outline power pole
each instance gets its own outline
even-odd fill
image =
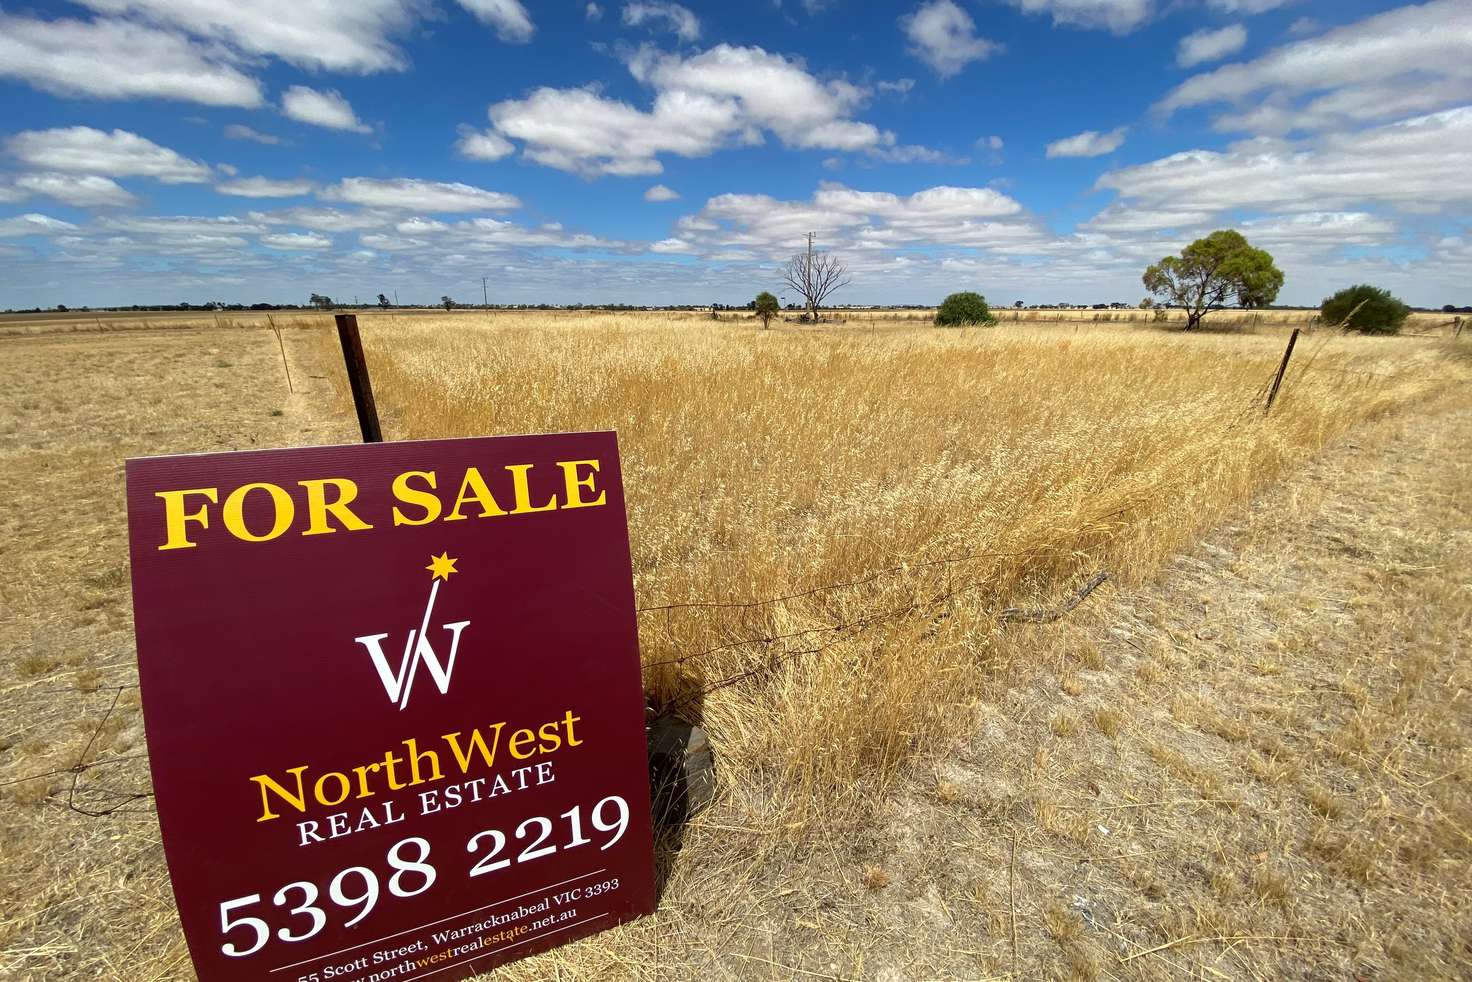
[[[811,297],[811,293],[813,278],[813,246],[815,233],[811,231],[807,235],[808,242],[807,259],[803,280],[809,291],[808,301],[813,323],[817,322],[817,308]]]
[[[393,291],[394,299],[394,303],[396,307],[399,306],[399,302],[396,290]]]
[[[484,276],[482,277],[483,287],[483,306],[488,307],[488,295],[486,283],[488,278]]]

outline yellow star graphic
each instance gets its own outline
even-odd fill
[[[447,581],[451,573],[458,572],[453,565],[459,560],[448,557],[447,551],[440,555],[431,557],[431,564],[424,568],[432,573],[432,578],[439,578]]]

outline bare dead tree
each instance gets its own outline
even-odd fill
[[[783,280],[789,288],[804,298],[809,315],[815,323],[818,319],[818,311],[828,297],[836,291],[850,284],[851,278],[844,263],[832,254],[813,251],[813,234],[809,232],[807,252],[795,254],[783,267]]]

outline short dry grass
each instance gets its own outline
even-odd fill
[[[852,977],[1123,973],[1158,963],[1098,948],[1092,908],[1037,892],[1042,868],[1103,835],[1050,780],[1083,771],[1079,755],[1117,746],[1200,800],[1234,800],[1236,773],[1139,715],[1140,702],[1239,748],[1242,767],[1293,789],[1292,823],[1326,823],[1317,854],[1357,862],[1354,836],[1331,825],[1363,812],[1339,775],[1310,767],[1323,752],[1258,750],[1256,734],[1309,734],[1311,707],[1240,706],[1182,683],[1203,667],[1168,644],[1121,665],[1111,633],[998,628],[1001,609],[1049,604],[1096,568],[1141,591],[1173,556],[1338,437],[1390,412],[1418,407],[1472,376],[1435,341],[1305,335],[1274,415],[1264,420],[1260,402],[1286,337],[1279,330],[1187,336],[1150,327],[1087,323],[946,332],[872,316],[814,330],[699,315],[364,315],[363,335],[390,438],[617,428],[623,452],[650,699],[703,720],[718,751],[724,793],[664,858],[670,877],[658,916],[506,971],[508,978]],[[17,339],[3,369],[4,524],[7,723],[0,781],[72,764],[130,669],[120,459],[130,453],[344,440],[352,432],[324,320],[299,319],[284,332],[303,395],[284,394],[274,337],[262,329],[154,327],[92,337]],[[151,815],[145,811],[99,822],[64,811],[65,774],[5,787],[0,965],[24,977],[174,978],[186,971]],[[1034,782],[1024,794],[1002,794],[963,771],[925,779],[912,799],[915,776],[953,760],[990,704],[1025,736],[1003,759]],[[1307,902],[1293,862],[1230,869],[1201,864],[1223,893],[1267,911]],[[1308,640],[1283,627],[1280,648],[1252,644],[1250,667],[1264,679],[1283,679]],[[1175,881],[1147,850],[1118,861],[1138,904]],[[142,751],[130,689],[96,752],[120,757]],[[1136,946],[1200,935],[1203,922],[1161,923],[1125,936]],[[1460,866],[1439,837],[1423,849],[1445,890]],[[1141,694],[1135,703],[1102,697],[1096,678],[1107,668]],[[1365,720],[1335,738],[1372,761],[1376,734]],[[105,788],[147,778],[124,761]],[[1283,965],[1303,975],[1313,960],[1289,946]],[[1391,842],[1399,810],[1364,834]],[[1210,805],[1205,828],[1224,834],[1230,814]],[[1356,682],[1371,706],[1385,687],[1378,676]]]

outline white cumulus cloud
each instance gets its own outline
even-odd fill
[[[226,43],[253,55],[273,56],[302,67],[334,71],[372,72],[404,68],[408,65],[392,38],[411,27],[422,7],[412,0],[353,0],[347,3],[330,0],[93,0],[79,0],[87,6],[107,14],[127,16],[183,30],[199,37]]]
[[[481,131],[466,125],[462,125],[458,128],[459,136],[455,146],[459,155],[468,159],[484,161],[494,161],[512,154],[515,150],[514,145],[495,131]]]
[[[646,175],[662,173],[661,153],[701,158],[724,146],[760,144],[769,131],[790,147],[856,151],[893,146],[894,136],[851,117],[867,96],[866,90],[840,79],[822,82],[798,63],[756,47],[738,47],[722,44],[689,57],[642,49],[630,56],[629,67],[635,78],[654,89],[654,100],[648,110],[604,96],[591,88],[537,88],[524,98],[493,103],[488,112],[496,133],[523,142],[525,158],[551,167],[583,174]]]
[[[622,12],[623,23],[628,26],[659,26],[672,32],[682,41],[692,42],[698,39],[701,33],[700,22],[696,15],[681,4],[659,0],[645,0],[645,2],[631,2],[624,5]]]
[[[89,22],[72,19],[46,20],[8,15],[0,10],[0,76],[18,79],[57,95],[103,99],[161,98],[217,106],[259,107],[264,101],[261,83],[238,68],[227,53],[205,47],[178,33],[110,18]]]
[[[1215,10],[1230,14],[1242,14],[1253,15],[1262,13],[1286,5],[1294,0],[1207,0],[1208,6]]]
[[[809,201],[785,201],[761,194],[724,194],[709,199],[701,210],[676,222],[678,248],[710,257],[733,250],[748,250],[758,256],[778,258],[799,247],[808,231],[818,231],[823,247],[870,255],[911,248],[954,246],[966,248],[1018,248],[1038,245],[1050,238],[1014,199],[991,188],[936,186],[907,195],[858,190],[839,184],[823,183]],[[659,251],[677,251],[670,239]]]
[[[1012,4],[1027,13],[1050,15],[1055,25],[1094,29],[1106,29],[1118,34],[1125,34],[1133,31],[1149,21],[1155,11],[1154,0],[1011,0]]]
[[[1247,31],[1241,24],[1234,24],[1215,30],[1203,30],[1187,35],[1178,43],[1176,63],[1182,67],[1188,67],[1225,58],[1242,50],[1247,41]]]
[[[279,180],[258,176],[218,183],[214,186],[217,193],[250,198],[274,198],[302,196],[312,192],[315,186],[311,181],[298,179]]]
[[[266,145],[278,145],[282,143],[281,139],[274,135],[261,132],[242,124],[229,124],[223,128],[223,134],[229,139],[250,141]]]
[[[457,0],[460,6],[470,12],[483,23],[493,28],[501,40],[513,43],[528,43],[535,34],[535,26],[525,7],[517,0]]]
[[[15,187],[29,193],[47,197],[78,207],[112,207],[125,206],[135,202],[136,198],[110,178],[99,176],[56,173],[24,174],[14,180]]]
[[[246,215],[251,222],[262,225],[302,227],[320,231],[338,232],[343,231],[359,231],[386,227],[395,220],[395,214],[384,211],[347,210],[321,207],[296,207],[272,211],[251,211]]]
[[[1218,128],[1263,133],[1286,133],[1296,129],[1330,129],[1349,123],[1389,119],[1406,112],[1423,112],[1472,100],[1472,5],[1462,0],[1440,0],[1391,10],[1308,39],[1287,44],[1251,61],[1227,65],[1190,78],[1173,89],[1155,108],[1165,114],[1192,107],[1226,103],[1235,107],[1217,120]]]
[[[717,100],[735,100],[743,128],[771,129],[786,145],[856,151],[887,142],[877,127],[847,118],[866,99],[865,91],[843,80],[821,82],[798,63],[756,47],[738,47],[722,44],[686,59],[674,55],[632,62],[630,66],[636,77],[654,86],[661,94],[705,96]],[[743,140],[756,143],[756,135],[743,132]]]
[[[590,174],[632,175],[661,173],[663,167],[656,158],[662,152],[694,157],[709,155],[739,128],[739,110],[734,102],[695,93],[661,93],[648,112],[584,89],[558,89],[542,87],[521,100],[508,100],[490,106],[490,116],[499,132],[524,142],[526,158],[559,169]]]
[[[321,198],[374,208],[417,211],[433,213],[508,210],[520,207],[520,201],[513,195],[491,191],[461,183],[444,183],[408,178],[383,180],[364,177],[350,177],[319,194]]]
[[[672,189],[662,184],[657,184],[650,187],[644,194],[644,200],[651,202],[665,202],[678,199],[680,195]]]
[[[252,222],[246,222],[235,216],[164,215],[160,216],[135,216],[105,219],[101,224],[106,228],[129,232],[156,235],[235,234],[263,232],[263,228]]]
[[[202,162],[186,158],[137,134],[118,129],[108,132],[83,126],[21,132],[9,138],[6,145],[9,153],[31,166],[41,170],[103,175],[115,177],[136,176],[149,177],[168,184],[202,183],[210,179],[211,169]]]
[[[37,213],[28,213],[17,216],[0,219],[0,237],[16,237],[40,234],[54,234],[77,230],[77,225]]]
[[[901,19],[901,26],[911,46],[910,50],[943,77],[949,77],[958,73],[970,62],[988,57],[1001,48],[996,43],[976,35],[975,25],[969,14],[951,0],[932,0]]]
[[[1312,212],[1374,203],[1417,213],[1453,205],[1464,207],[1472,202],[1472,183],[1465,179],[1472,170],[1472,106],[1464,106],[1355,132],[1334,133],[1308,142],[1249,139],[1225,151],[1187,150],[1144,164],[1111,171],[1098,178],[1097,187],[1116,190],[1129,206],[1149,210],[1205,211],[1213,214],[1239,209],[1288,212]]]
[[[1394,239],[1399,231],[1397,223],[1388,218],[1364,212],[1306,212],[1292,215],[1277,215],[1241,222],[1240,229],[1254,244],[1275,248],[1291,248],[1297,246],[1370,246],[1383,244]]]
[[[1120,127],[1111,131],[1102,133],[1094,130],[1088,130],[1075,135],[1049,143],[1046,149],[1046,156],[1050,158],[1067,157],[1093,157],[1108,154],[1119,148],[1125,142],[1127,127]]]
[[[262,244],[274,249],[313,251],[329,248],[332,244],[332,240],[324,235],[308,233],[274,233],[260,236],[259,240]]]
[[[296,84],[287,89],[282,95],[281,104],[283,113],[289,118],[312,125],[328,128],[363,133],[373,132],[371,127],[359,121],[349,102],[336,90],[318,90]]]

